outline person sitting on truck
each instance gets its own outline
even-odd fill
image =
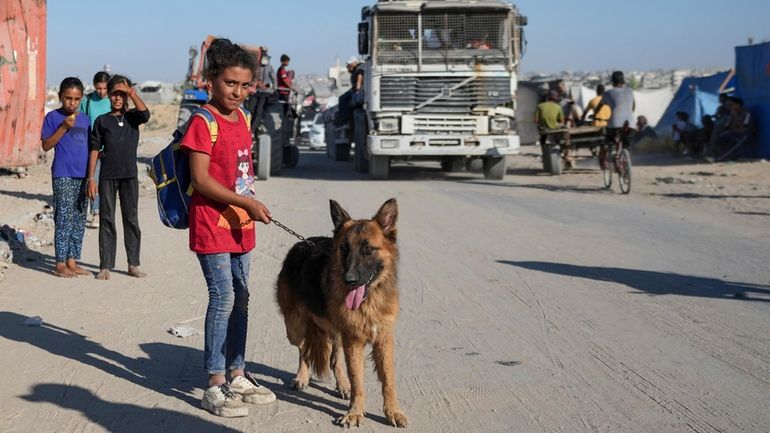
[[[591,99],[587,105],[580,121],[585,121],[589,111],[593,111],[593,119],[590,126],[601,127],[606,127],[608,119],[611,117],[611,110],[609,106],[605,104],[601,104],[602,97],[605,91],[605,85],[599,84],[596,89],[597,96]]]
[[[277,89],[280,103],[284,104],[283,111],[285,116],[288,111],[289,107],[289,98],[290,94],[293,89],[293,84],[291,76],[289,73],[288,67],[290,62],[290,57],[283,53],[280,58],[281,64],[277,72]]]
[[[361,62],[359,58],[353,55],[346,63],[346,67],[351,77],[351,85],[352,89],[356,92],[360,91],[363,87],[364,70],[360,66]]]
[[[538,126],[540,133],[540,143],[544,158],[547,153],[546,143],[549,136],[556,140],[564,140],[563,157],[568,160],[570,146],[570,139],[569,132],[565,130],[565,121],[564,112],[558,102],[561,98],[560,93],[556,90],[551,90],[546,101],[538,105],[535,117],[535,122]]]
[[[245,105],[252,114],[251,130],[256,136],[262,123],[264,113],[264,109],[268,102],[275,94],[276,73],[270,62],[270,58],[267,47],[263,46],[255,84],[256,90],[254,94],[250,96]]]

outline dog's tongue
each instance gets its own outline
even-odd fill
[[[352,310],[357,310],[360,306],[364,298],[365,290],[367,285],[361,285],[354,289],[350,290],[346,297],[345,301],[348,308]]]

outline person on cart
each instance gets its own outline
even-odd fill
[[[543,158],[547,158],[548,150],[547,141],[549,137],[555,142],[562,142],[562,157],[569,166],[571,162],[569,158],[570,142],[570,136],[569,131],[565,124],[565,117],[562,108],[559,104],[561,98],[558,90],[551,90],[546,101],[538,105],[535,116],[535,122],[538,126],[540,134],[540,142]]]

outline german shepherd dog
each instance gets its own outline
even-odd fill
[[[336,201],[330,200],[331,217],[334,225],[333,237],[314,237],[293,246],[287,255],[277,281],[276,296],[285,324],[289,342],[299,349],[299,368],[291,386],[299,390],[308,387],[311,369],[320,377],[327,376],[331,366],[336,380],[336,388],[342,398],[350,398],[349,412],[335,421],[345,427],[362,425],[365,412],[364,371],[364,350],[367,343],[371,343],[375,369],[382,386],[385,418],[394,426],[407,427],[408,420],[399,407],[395,383],[394,354],[394,330],[399,310],[399,295],[397,281],[397,268],[396,223],[398,211],[396,199],[391,199],[384,203],[372,219],[353,220]],[[347,365],[347,372],[342,364],[343,357]]]

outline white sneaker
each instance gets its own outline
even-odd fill
[[[240,397],[231,390],[228,384],[223,384],[209,388],[205,391],[200,405],[206,410],[217,416],[230,418],[237,417],[244,417],[248,415],[248,407],[242,402]]]
[[[240,396],[244,403],[259,404],[268,404],[276,401],[276,397],[274,393],[265,387],[260,385],[252,374],[246,371],[246,377],[238,376],[233,379],[230,384],[230,390]]]

